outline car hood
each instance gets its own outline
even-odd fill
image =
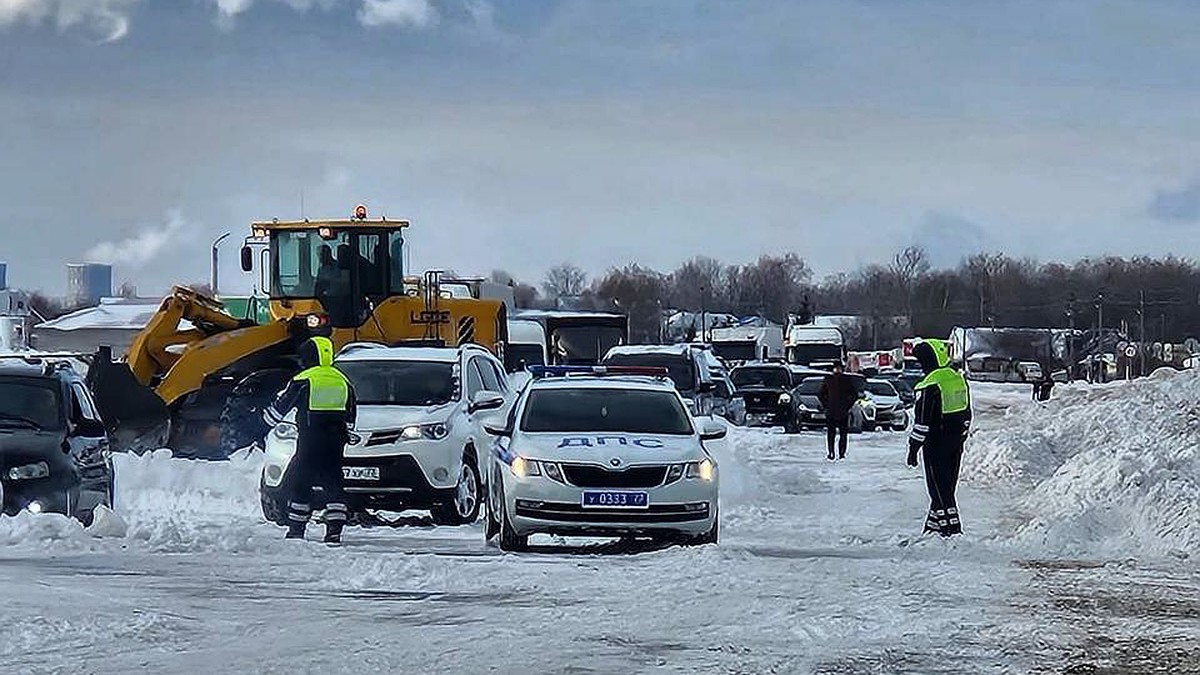
[[[607,466],[627,466],[643,464],[657,464],[699,460],[705,456],[695,435],[681,436],[614,432],[610,433],[550,433],[520,434],[510,442],[510,450],[526,457],[548,461],[599,464]]]
[[[65,456],[62,445],[64,440],[62,433],[46,432],[36,432],[29,430],[1,430],[0,435],[0,466],[10,466],[27,461],[35,461],[40,458],[58,459]]]
[[[444,423],[448,421],[458,404],[457,401],[445,404],[428,406],[359,405],[354,430],[361,432],[399,429],[413,424],[434,423]]]

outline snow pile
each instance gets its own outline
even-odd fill
[[[1050,404],[1009,407],[1003,414],[984,419],[968,447],[963,470],[966,479],[1015,489],[1014,515],[1018,518],[1012,535],[1017,542],[1060,553],[1124,556],[1198,554],[1200,543],[1200,375],[1165,371],[1145,380],[1090,388],[1070,388]]]
[[[122,454],[114,456],[116,475],[116,510],[128,524],[128,536],[157,550],[177,552],[209,549],[236,551],[258,550],[278,538],[278,529],[263,522],[258,494],[258,482],[262,459],[260,454],[245,451],[237,453],[227,462],[207,462],[174,458],[168,449],[142,455]]]
[[[90,538],[78,521],[59,514],[50,513],[36,514],[23,510],[14,516],[0,516],[0,545],[4,546],[38,544],[50,544],[59,546],[65,543],[77,547],[85,547]]]

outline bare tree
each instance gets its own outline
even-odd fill
[[[595,293],[602,300],[611,302],[616,310],[629,316],[630,340],[635,343],[654,343],[659,341],[662,333],[662,308],[669,284],[667,278],[653,270],[632,264],[623,268],[610,270],[595,286]]]
[[[699,256],[684,263],[670,275],[670,301],[676,308],[697,311],[703,308],[722,310],[727,309],[729,297],[724,279],[724,269],[720,262],[712,258]]]
[[[894,255],[888,270],[894,281],[897,288],[901,295],[905,314],[911,323],[914,289],[918,281],[928,274],[930,267],[925,249],[919,246],[913,245],[905,248]]]
[[[569,263],[562,263],[548,270],[542,284],[542,289],[549,298],[554,299],[576,297],[582,295],[586,287],[587,281],[587,275],[581,268]]]

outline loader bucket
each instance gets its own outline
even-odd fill
[[[103,350],[97,356],[89,369],[87,381],[102,417],[113,436],[115,449],[141,452],[165,447],[170,429],[170,414],[167,406],[152,389],[138,382],[125,362],[112,362],[110,352]]]

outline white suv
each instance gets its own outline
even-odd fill
[[[344,486],[351,513],[360,517],[374,511],[429,510],[436,524],[458,525],[476,521],[485,491],[482,471],[491,439],[484,433],[483,424],[504,411],[512,397],[501,362],[484,348],[473,344],[459,347],[390,347],[374,344],[351,344],[340,352],[334,362],[353,384],[357,399],[357,421],[343,459]],[[261,483],[261,502],[266,519],[279,523],[286,519],[288,468],[295,449],[295,427],[285,421],[268,434]]]

